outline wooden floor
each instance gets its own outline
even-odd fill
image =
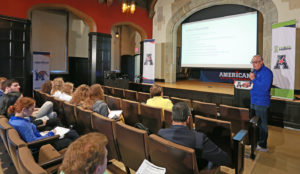
[[[175,83],[156,82],[154,83],[163,87],[176,88],[181,89],[185,89],[199,91],[217,93],[233,95],[234,93],[234,85],[229,83],[225,83],[209,82],[202,82],[199,80],[181,80],[183,81],[178,81]]]
[[[249,157],[250,150],[249,147],[246,147],[245,162],[245,167],[244,174],[298,174],[300,170],[300,131],[277,127],[269,126],[269,137],[268,142],[269,152],[256,152],[257,156],[255,160],[251,160]],[[15,174],[16,172],[8,155],[6,152],[1,140],[0,141],[0,174]],[[113,163],[108,165],[108,173],[119,174],[126,174],[124,166],[121,162],[113,160]],[[226,167],[221,167],[221,174],[234,174],[234,170]]]

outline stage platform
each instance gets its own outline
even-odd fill
[[[249,108],[250,104],[250,97],[249,90],[242,90],[234,89],[234,84],[224,83],[206,82],[202,82],[198,80],[186,80],[182,81],[177,81],[176,83],[154,82],[164,88],[164,95],[201,101],[204,102],[215,103],[218,105],[223,104],[227,105],[240,107]],[[281,127],[289,127],[293,128],[300,129],[300,100],[288,100],[271,97],[271,104],[269,110],[269,116],[268,120],[269,124]],[[130,83],[129,88],[130,89],[143,92],[148,92],[152,84],[136,83]]]
[[[182,81],[178,81],[175,83],[156,82],[154,83],[163,87],[173,88],[189,90],[192,90],[204,92],[209,92],[214,93],[225,94],[234,95],[234,85],[229,83],[225,83],[209,82],[202,82],[198,80],[180,80]]]

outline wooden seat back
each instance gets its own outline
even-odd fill
[[[137,92],[132,90],[124,90],[124,98],[128,100],[135,101],[137,101]]]
[[[141,104],[140,106],[141,112],[141,123],[151,131],[151,133],[155,133],[155,134],[163,127],[162,114],[162,109],[160,108],[153,107],[145,104]]]
[[[141,103],[146,103],[147,101],[150,97],[150,93],[140,92],[138,92],[137,95],[137,101]]]
[[[148,136],[146,131],[144,130],[138,129],[120,122],[116,122],[116,136],[117,142],[120,152],[121,160],[124,164],[125,166],[130,168],[134,170],[137,170],[145,158],[149,160],[148,147]]]
[[[118,148],[116,142],[116,137],[115,132],[116,132],[115,128],[116,120],[110,119],[101,115],[97,113],[93,112],[92,117],[92,123],[93,131],[96,131],[106,135],[106,136],[108,140],[107,148],[108,152],[108,160],[115,159],[119,160],[119,155]]]
[[[92,111],[90,110],[86,110],[79,106],[77,106],[76,109],[77,121],[76,126],[77,124],[77,131],[80,135],[88,133],[92,131],[91,119],[92,115]]]
[[[217,105],[214,103],[209,103],[197,101],[193,100],[192,103],[193,111],[193,115],[200,115],[208,117],[216,118],[217,116]]]
[[[133,101],[123,99],[122,102],[123,117],[124,117],[126,125],[127,124],[133,126],[137,123],[140,122],[140,118],[139,113],[140,113],[139,108],[140,110],[140,103]]]
[[[152,163],[158,166],[166,168],[166,173],[169,174],[175,174],[192,173],[196,174],[199,173],[196,158],[195,151],[194,149],[183,146],[164,139],[154,134],[151,134],[149,138],[149,152],[151,160]]]

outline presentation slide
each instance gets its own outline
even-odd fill
[[[190,23],[186,23],[182,25],[182,39],[181,62],[181,67],[197,67],[220,68],[251,68],[252,66],[250,62],[252,58],[257,52],[257,12],[250,12],[252,13],[247,13],[223,17],[199,21]]]

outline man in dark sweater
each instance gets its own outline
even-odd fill
[[[216,145],[203,133],[192,130],[192,131],[188,129],[187,124],[191,115],[191,112],[188,106],[184,102],[179,102],[174,105],[172,109],[172,113],[173,119],[172,125],[170,128],[162,129],[158,132],[158,135],[168,140],[181,145],[195,149],[197,160],[199,170],[205,168],[208,163],[219,166],[219,165],[223,165],[230,166],[231,164],[231,160],[227,153],[222,150]]]

